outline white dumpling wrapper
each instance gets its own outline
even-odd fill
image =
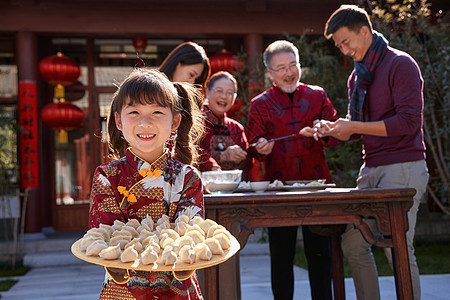
[[[104,241],[101,237],[95,236],[85,236],[87,237],[83,237],[80,243],[80,250],[85,252],[88,247],[89,246],[96,241]]]
[[[198,231],[190,231],[185,234],[185,236],[190,236],[193,240],[196,245],[203,242],[205,239],[205,237]]]
[[[205,236],[205,232],[202,230],[198,224],[195,224],[190,226],[186,229],[186,231],[185,235],[186,234],[191,231],[196,231],[200,232],[203,236]]]
[[[180,259],[183,263],[192,264],[196,261],[196,254],[194,250],[189,245],[185,245],[180,249],[179,254]]]
[[[160,261],[165,265],[172,265],[176,262],[177,258],[177,254],[174,252],[172,247],[168,246],[169,247],[166,247],[161,255],[161,257]]]
[[[206,244],[214,255],[223,255],[224,253],[219,241],[213,238],[209,238],[204,241],[204,244]]]
[[[126,225],[122,227],[122,231],[125,230],[131,233],[132,237],[135,238],[139,237],[139,234],[134,227]]]
[[[207,260],[207,261],[211,260],[212,256],[212,252],[211,251],[207,245],[203,243],[200,243],[195,246],[194,251],[196,255],[196,259],[199,260]]]
[[[186,245],[187,245],[193,248],[195,245],[195,244],[191,236],[183,236],[174,241],[179,245],[180,249],[181,248]]]
[[[147,247],[141,254],[141,262],[145,265],[151,264],[158,260],[158,253],[151,247]]]
[[[231,242],[228,236],[225,234],[221,232],[213,236],[213,238],[217,240],[220,244],[223,250],[228,250],[231,246]]]
[[[120,256],[120,259],[123,263],[135,261],[139,257],[139,253],[135,250],[135,248],[133,244],[132,246],[125,249]]]
[[[120,257],[121,253],[120,245],[116,245],[114,246],[109,246],[108,248],[104,249],[99,253],[99,257],[110,260],[118,259]]]
[[[128,226],[130,226],[134,228],[135,229],[136,229],[142,224],[136,219],[129,219],[125,225]]]
[[[124,230],[120,229],[122,230],[120,230],[113,232],[112,236],[110,237],[114,237],[121,236],[128,237],[131,241],[131,239],[133,236],[130,231]]]
[[[212,226],[217,225],[219,225],[216,222],[210,219],[206,219],[199,224],[200,228],[205,232],[203,233],[208,233],[208,231]]]
[[[123,226],[125,226],[125,223],[119,220],[114,220],[114,222],[112,226],[113,229],[114,227],[114,230],[118,231],[122,229]]]
[[[125,249],[130,247],[133,246],[134,246],[134,248],[139,254],[142,251],[143,247],[139,239],[140,238],[135,238],[127,244],[125,245]]]
[[[86,250],[86,255],[91,256],[98,256],[100,252],[104,249],[108,248],[108,246],[105,242],[101,240],[97,240],[88,246]]]
[[[176,224],[174,230],[181,236],[185,235],[187,229],[190,225],[186,224],[188,223],[182,222],[180,222]]]
[[[174,240],[178,239],[180,236],[175,230],[171,229],[164,229],[161,231],[161,235],[162,234],[166,233],[168,236]]]
[[[195,216],[189,221],[189,225],[191,225],[191,226],[196,224],[197,225],[198,225],[203,221],[205,220],[201,217],[199,216]]]

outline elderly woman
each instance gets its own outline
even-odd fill
[[[207,84],[206,91],[206,101],[203,110],[206,117],[206,133],[201,143],[201,161],[199,165],[200,171],[243,169],[243,180],[249,180],[251,168],[251,157],[247,155],[248,143],[244,131],[244,127],[239,122],[227,117],[226,113],[232,106],[236,100],[237,84],[236,80],[229,72],[217,72],[212,76]]]

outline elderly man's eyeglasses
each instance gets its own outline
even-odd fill
[[[280,67],[276,69],[269,68],[273,71],[278,73],[283,74],[287,73],[288,70],[292,72],[293,72],[298,68],[300,64],[298,63],[294,63],[296,64],[292,64],[286,67],[287,66]]]
[[[226,90],[226,91],[221,88],[215,88],[211,90],[213,91],[213,92],[218,94],[225,95],[227,98],[231,98],[235,96],[236,92],[233,90]]]

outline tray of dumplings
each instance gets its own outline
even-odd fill
[[[174,223],[169,223],[168,215],[164,215],[155,223],[149,215],[140,222],[136,219],[129,219],[126,224],[116,219],[113,225],[100,224],[99,228],[92,228],[81,238],[72,245],[71,250],[76,257],[88,262],[108,267],[149,271],[179,271],[205,268],[222,263],[239,251],[240,245],[236,238],[223,226],[210,219],[206,219],[196,216],[192,218],[186,215],[179,216]]]

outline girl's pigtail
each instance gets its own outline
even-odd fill
[[[177,82],[173,84],[177,90],[181,106],[181,122],[178,128],[176,141],[174,158],[183,163],[197,166],[199,155],[199,142],[205,133],[204,116],[200,110],[198,105],[199,101],[203,101],[203,97],[197,89],[191,85]]]
[[[117,105],[117,91],[114,96],[111,104],[110,113],[108,117],[107,123],[108,141],[108,145],[111,152],[113,158],[116,159],[123,157],[128,146],[128,144],[122,135],[121,131],[117,129],[116,124],[115,114],[118,110]]]

